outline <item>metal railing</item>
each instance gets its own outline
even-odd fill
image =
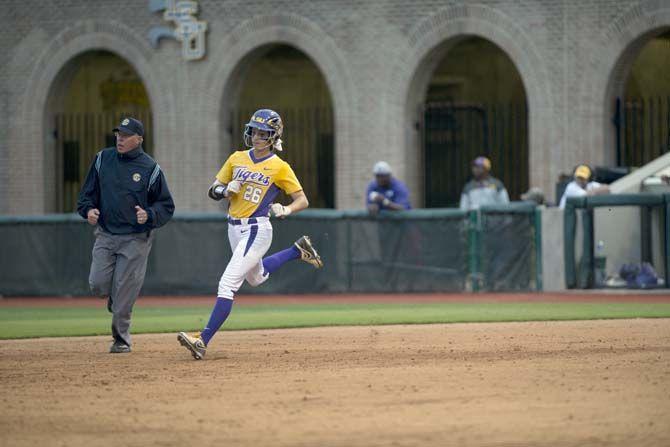
[[[332,108],[316,107],[313,108],[296,108],[276,109],[282,118],[284,125],[283,146],[285,150],[280,154],[281,158],[290,164],[302,185],[310,201],[310,207],[317,208],[335,208],[335,195],[334,172],[335,163],[334,148],[334,129]],[[231,111],[232,144],[235,150],[244,150],[243,134],[245,125],[255,110],[247,109],[236,109]]]
[[[116,143],[112,130],[117,125],[123,117],[132,116],[142,121],[145,127],[145,133],[143,147],[145,151],[151,154],[153,150],[152,119],[151,111],[147,109],[129,114],[121,112],[81,113],[66,113],[54,115],[53,129],[56,145],[55,169],[56,185],[56,209],[60,212],[71,212],[76,211],[77,197],[89,168],[96,153],[103,148],[112,146]]]
[[[528,187],[528,112],[526,103],[459,104],[448,102],[426,103],[423,116],[424,182],[426,207],[458,206],[462,189],[471,176],[471,161],[479,155],[484,155],[490,158],[492,163],[492,175],[503,182],[512,200],[517,199]]]
[[[615,110],[613,121],[616,131],[616,161],[618,166],[624,166],[639,167],[670,151],[670,97],[659,97],[616,99]]]
[[[591,288],[597,285],[595,278],[596,255],[595,251],[595,218],[594,209],[606,207],[610,210],[615,207],[636,207],[640,210],[642,222],[641,228],[641,262],[652,262],[652,250],[658,250],[662,256],[662,267],[664,271],[664,288],[668,287],[670,283],[670,194],[639,193],[637,194],[610,194],[586,197],[572,197],[567,200],[564,215],[564,247],[565,281],[567,288]],[[659,225],[662,243],[653,245],[652,240],[653,235],[651,229],[651,213],[653,208],[659,208]],[[582,229],[582,242],[576,241],[578,220],[577,215],[578,210],[582,211],[581,223]],[[576,251],[575,246],[579,242],[582,246],[582,258],[578,265],[575,255]]]

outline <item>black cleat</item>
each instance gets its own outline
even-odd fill
[[[303,236],[294,243],[300,252],[301,256],[301,260],[308,263],[312,265],[316,268],[323,268],[323,263],[320,257],[317,252],[312,245],[310,240],[308,236]]]

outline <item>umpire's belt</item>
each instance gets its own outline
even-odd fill
[[[255,224],[269,221],[268,217],[246,218],[236,219],[229,217],[228,216],[228,220],[229,224],[234,225],[244,225]]]

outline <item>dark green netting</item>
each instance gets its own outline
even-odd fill
[[[350,292],[413,292],[452,291],[456,292],[464,290],[468,270],[467,257],[467,220],[464,214],[451,216],[417,217],[409,219],[358,219],[349,221],[350,235]]]
[[[59,219],[33,218],[26,222],[18,221],[0,224],[0,295],[81,295],[90,294],[88,284],[88,275],[94,238],[92,232],[78,215]]]
[[[415,292],[459,292],[472,289],[471,280],[477,277],[481,282],[477,290],[526,290],[536,287],[534,280],[537,251],[534,241],[533,208],[508,207],[472,214],[454,210],[417,210],[372,217],[361,211],[309,210],[282,221],[273,221],[274,235],[270,253],[287,247],[303,234],[308,234],[325,262],[325,267],[319,271],[302,262],[289,263],[258,289],[243,285],[243,293],[335,293],[358,292],[398,293]],[[0,295],[89,295],[88,280],[94,229],[76,215],[56,215],[39,217],[0,217]],[[223,214],[177,214],[167,225],[156,232],[142,294],[215,294],[218,282],[231,254],[227,234],[227,223]],[[473,227],[471,217],[482,220]]]
[[[483,289],[491,291],[521,291],[535,288],[536,274],[536,258],[534,213],[506,213],[493,211],[481,214],[481,275],[483,279]]]

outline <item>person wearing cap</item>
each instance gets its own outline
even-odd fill
[[[586,165],[580,165],[575,168],[574,175],[574,180],[567,185],[559,203],[559,208],[564,210],[567,198],[572,197],[578,197],[603,194],[609,193],[609,187],[594,181],[588,181],[591,179],[592,173],[591,169]]]
[[[378,161],[373,168],[373,173],[375,177],[368,185],[366,195],[366,205],[368,210],[371,214],[375,214],[381,211],[395,211],[411,209],[409,198],[409,192],[407,186],[401,181],[393,177],[390,165],[384,161]]]
[[[491,167],[491,162],[487,157],[479,156],[472,161],[472,174],[473,178],[465,185],[461,195],[460,204],[460,209],[466,211],[480,208],[485,205],[499,205],[509,203],[509,198],[507,190],[500,180],[490,175]]]
[[[144,280],[148,257],[153,241],[153,230],[166,224],[172,216],[175,208],[165,177],[160,167],[142,148],[144,125],[134,118],[124,118],[114,130],[117,146],[104,149],[98,152],[90,167],[78,198],[77,211],[90,224],[96,227],[89,284],[94,294],[108,299],[107,308],[113,314],[111,328],[114,341],[110,349],[110,353],[125,353],[131,350],[130,324],[132,309]]]

